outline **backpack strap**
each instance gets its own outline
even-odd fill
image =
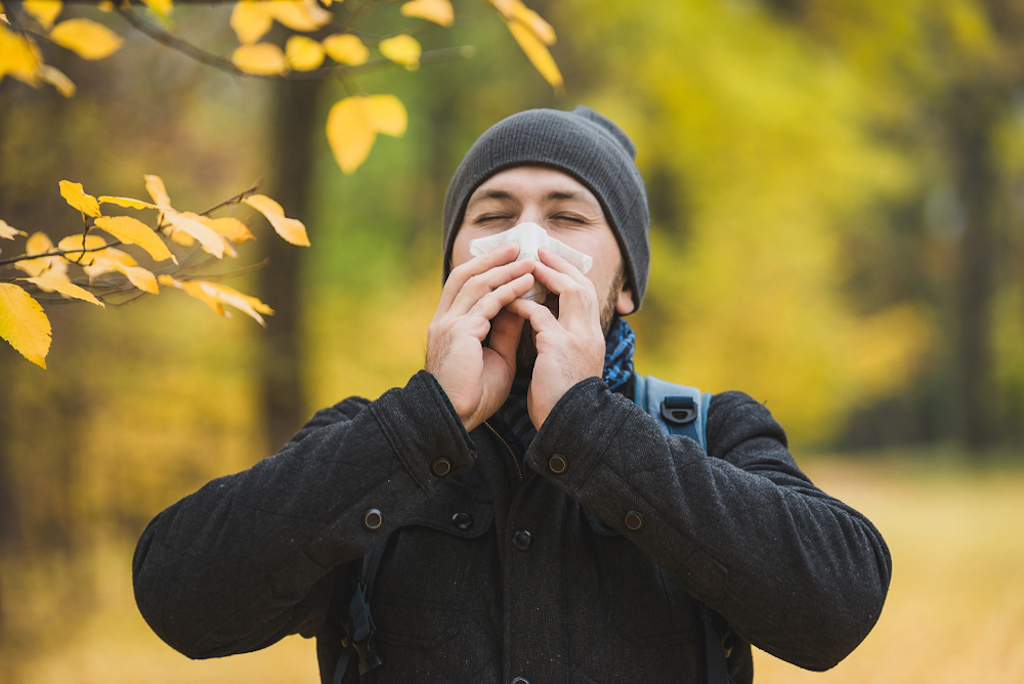
[[[382,659],[376,654],[373,639],[376,629],[370,611],[369,603],[380,565],[390,537],[385,537],[371,553],[363,557],[362,567],[348,609],[349,615],[346,625],[347,636],[343,640],[342,644],[345,650],[341,654],[335,669],[333,684],[342,684],[353,654],[358,655],[360,676],[382,664]]]
[[[666,434],[687,436],[697,442],[703,450],[707,452],[706,426],[708,409],[711,397],[711,393],[703,393],[697,388],[667,382],[653,376],[644,376],[634,372],[634,402],[655,419]],[[707,684],[733,684],[728,674],[727,661],[728,654],[724,642],[712,624],[712,611],[699,602],[705,637]]]

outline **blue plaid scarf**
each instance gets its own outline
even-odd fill
[[[633,356],[635,349],[635,333],[624,319],[616,316],[613,320],[606,342],[603,378],[611,391],[620,391],[631,379],[633,371]],[[509,397],[498,412],[497,416],[517,439],[522,447],[522,454],[536,435],[537,430],[530,421],[527,408],[527,392],[530,379],[518,377],[513,381],[513,386]]]

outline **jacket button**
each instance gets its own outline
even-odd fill
[[[451,470],[451,464],[449,460],[445,458],[440,458],[433,462],[431,467],[434,474],[438,476],[446,476]]]
[[[365,514],[363,520],[363,524],[365,528],[371,531],[375,531],[381,527],[383,521],[381,512],[377,509],[369,509]]]
[[[564,473],[568,467],[568,463],[563,455],[555,453],[549,460],[549,468],[553,473],[558,474]]]
[[[467,530],[473,526],[473,517],[469,514],[464,512],[460,512],[452,515],[452,522],[458,529]]]
[[[522,677],[517,677],[512,680],[511,684],[529,684],[528,680]]]
[[[513,534],[512,541],[514,548],[521,551],[526,551],[530,549],[532,544],[532,536],[530,532],[526,530],[519,530]]]
[[[637,531],[643,527],[644,521],[642,514],[635,510],[631,510],[626,513],[624,521],[625,524],[628,529],[633,531]]]

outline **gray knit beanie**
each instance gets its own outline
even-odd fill
[[[490,177],[508,168],[526,165],[539,165],[553,168],[571,175],[589,189],[598,200],[618,242],[636,310],[642,301],[648,278],[650,258],[649,231],[650,218],[644,182],[634,162],[636,149],[629,137],[611,120],[585,106],[578,106],[571,112],[548,109],[534,109],[514,114],[491,127],[472,145],[454,174],[447,192],[444,207],[444,274],[447,279],[456,234],[463,221],[466,206],[473,192]]]

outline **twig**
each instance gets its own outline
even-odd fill
[[[108,248],[124,244],[120,239],[97,247],[71,250],[60,250],[32,255],[21,255],[4,259],[0,259],[0,266],[10,264],[21,261],[57,256],[65,256],[71,254],[81,255],[85,253],[101,251]]]

